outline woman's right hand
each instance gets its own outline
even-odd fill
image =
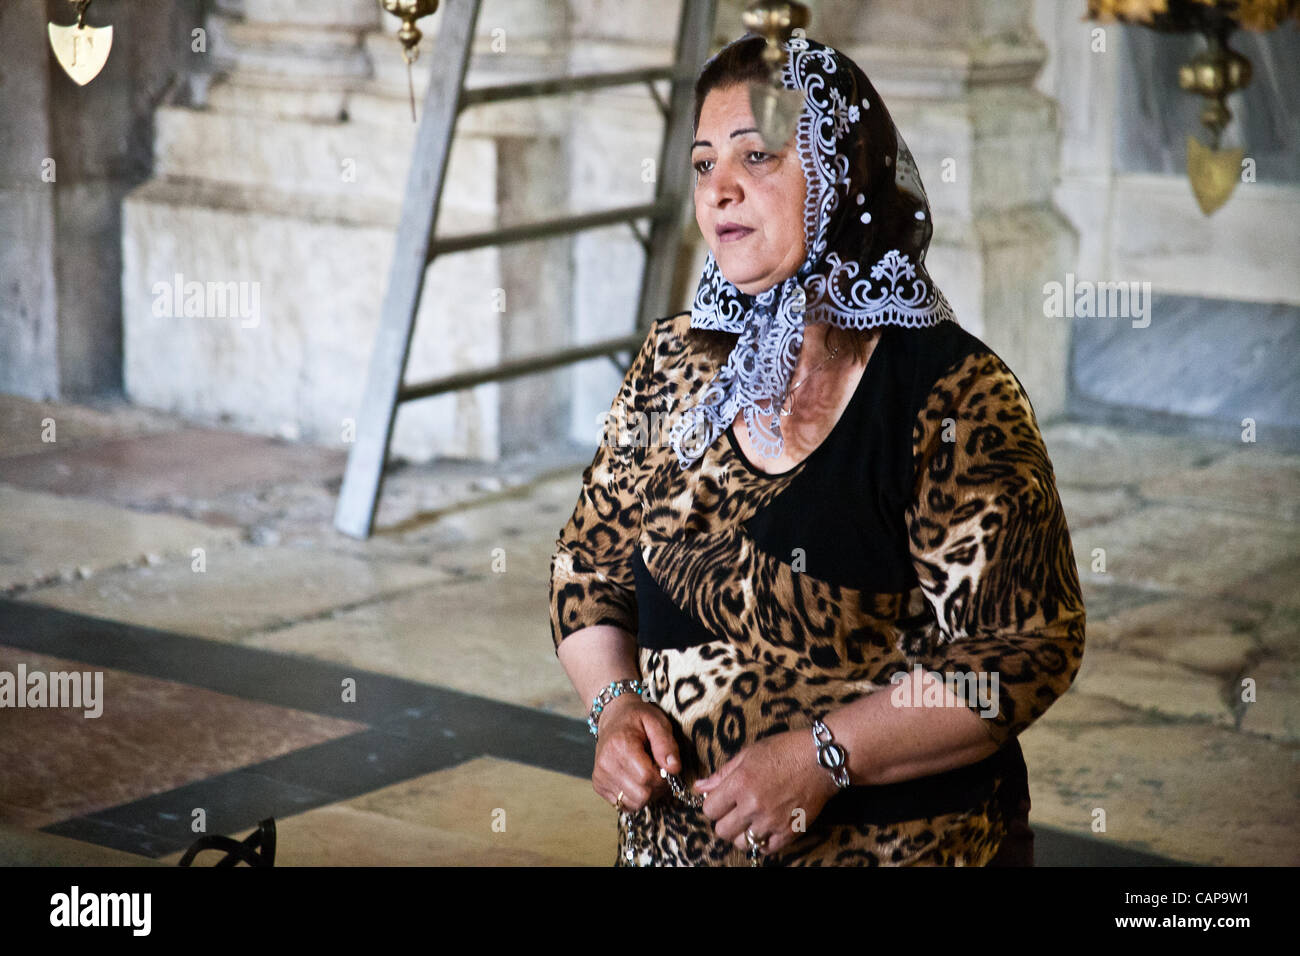
[[[681,772],[681,760],[670,720],[663,710],[633,694],[622,694],[606,705],[599,718],[595,761],[592,779],[594,791],[611,804],[616,804],[619,792],[623,794],[622,807],[633,812],[639,811],[657,794],[666,790],[668,785],[659,772],[660,766],[675,774]]]

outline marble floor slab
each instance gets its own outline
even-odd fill
[[[1138,492],[1144,499],[1196,509],[1210,509],[1262,517],[1280,522],[1295,524],[1300,518],[1300,457],[1280,454],[1256,445],[1244,445],[1242,450],[1236,451],[1205,466],[1155,476],[1141,483]]]
[[[1294,825],[1300,801],[1300,775],[1293,748],[1281,750],[1273,741],[1206,724],[1154,719],[1114,702],[1102,707],[1095,697],[1065,695],[1021,740],[1030,774],[1031,819],[1110,844],[1207,865],[1297,866],[1300,862],[1300,841]],[[1097,820],[1104,820],[1105,831],[1093,829]]]
[[[304,655],[450,688],[529,707],[585,718],[585,709],[557,660],[550,632],[546,577],[519,569],[421,588],[339,614],[244,637],[244,646]]]
[[[493,758],[483,758],[382,788],[360,797],[316,809],[277,821],[277,866],[315,866],[609,866],[614,859],[616,832],[613,810],[593,792],[589,782],[563,774]],[[160,858],[166,863],[180,859],[179,852]]]
[[[236,529],[215,527],[170,514],[142,513],[94,500],[20,489],[0,483],[0,594],[61,581],[75,581],[111,568],[137,566],[169,556],[189,556],[194,548],[215,550],[233,545],[241,536]]]
[[[1233,596],[1235,584],[1300,553],[1300,525],[1210,509],[1154,505],[1106,523],[1080,529],[1071,535],[1080,575],[1099,582],[1122,581],[1130,586]]]
[[[358,731],[363,724],[230,696],[184,684],[0,645],[0,670],[16,675],[21,665],[32,672],[98,672],[103,675],[99,717],[87,717],[85,708],[0,708],[0,822],[34,829],[73,816],[81,816]]]
[[[133,406],[121,400],[104,399],[92,405],[34,400],[10,394],[0,394],[0,458],[81,448],[109,440],[159,433],[184,427],[184,423],[175,417],[154,410]]]
[[[0,484],[73,496],[93,495],[104,501],[137,506],[205,498],[231,489],[265,486],[311,474],[326,477],[342,473],[346,452],[227,431],[188,427],[134,437],[116,438],[64,450],[0,457]]]
[[[25,595],[30,601],[56,608],[183,633],[229,639],[354,607],[364,602],[432,584],[449,577],[437,569],[407,564],[362,560],[321,551],[295,548],[242,546],[215,549],[203,555],[202,570],[191,555],[170,556],[158,564],[37,589]]]

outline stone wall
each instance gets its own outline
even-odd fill
[[[167,5],[168,15],[143,17],[125,0],[98,0],[90,20],[120,27],[108,68],[90,87],[77,88],[50,64],[43,20],[62,5],[18,0],[0,8],[0,96],[22,108],[0,110],[0,269],[0,388],[34,396],[110,393],[120,386],[138,403],[267,434],[337,445],[356,411],[376,326],[413,137],[393,22],[370,0],[216,0]],[[1113,172],[1116,63],[1086,52],[1087,26],[1049,0],[814,1],[812,34],[856,58],[882,94],[919,163],[937,223],[928,263],[964,324],[1001,353],[1028,388],[1041,419],[1057,418],[1066,409],[1071,323],[1043,317],[1043,285],[1071,273],[1104,275],[1135,262],[1169,296],[1218,295],[1295,304],[1294,276],[1268,266],[1265,248],[1296,248],[1295,187],[1261,184],[1236,196],[1209,227],[1183,212],[1186,186],[1175,177]],[[632,330],[642,252],[629,229],[620,227],[441,258],[430,267],[406,376],[412,381]],[[645,88],[470,109],[460,119],[438,231],[444,235],[644,200],[653,194],[645,163],[657,157],[663,124]],[[441,455],[487,458],[568,438],[589,447],[621,373],[603,358],[568,369],[409,404],[400,412],[393,450],[419,460]],[[678,3],[655,8],[596,0],[486,0],[479,21],[469,82],[663,63],[672,52]],[[258,320],[210,310],[168,315],[178,283],[257,294]],[[688,308],[706,251],[688,207],[676,291],[662,313]],[[713,48],[739,35],[742,0],[720,2]],[[441,13],[421,24],[427,36],[415,74],[417,98],[422,96]],[[39,179],[45,157],[57,159],[57,183]],[[205,28],[206,49],[192,50],[190,29]]]

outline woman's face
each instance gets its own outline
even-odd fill
[[[743,293],[755,296],[796,273],[807,253],[802,218],[806,185],[793,136],[780,153],[769,153],[755,126],[746,84],[737,84],[709,91],[703,104],[691,158],[697,177],[694,193],[696,221],[724,277]]]

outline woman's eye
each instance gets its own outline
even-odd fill
[[[766,153],[761,151],[751,151],[746,154],[748,160],[754,164],[762,164],[774,158],[773,154]],[[701,160],[693,164],[693,169],[699,174],[703,175],[709,171],[705,166],[713,162],[710,160]]]

